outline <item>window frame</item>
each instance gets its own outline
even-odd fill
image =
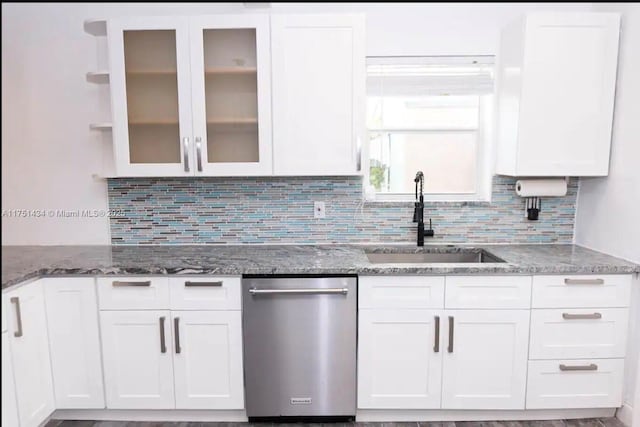
[[[491,113],[494,107],[494,95],[480,95],[478,128],[451,128],[405,129],[394,128],[384,129],[366,129],[367,136],[364,153],[364,182],[363,186],[367,201],[415,201],[415,193],[378,193],[372,190],[369,183],[370,176],[369,133],[387,133],[400,132],[404,133],[459,132],[477,131],[476,152],[476,191],[472,193],[424,193],[424,201],[450,201],[454,202],[465,201],[491,201],[491,189],[492,167],[491,157],[492,147],[490,143],[491,139],[492,123]]]
[[[493,137],[495,106],[495,93],[489,94],[479,94],[478,116],[478,127],[442,127],[410,128],[406,129],[400,128],[370,128],[365,123],[366,142],[363,146],[363,192],[365,201],[382,202],[415,202],[415,193],[378,193],[370,184],[370,133],[389,133],[398,132],[403,133],[458,132],[476,131],[477,135],[476,148],[476,190],[472,193],[424,193],[424,201],[447,202],[491,202],[491,188],[493,172]],[[369,99],[369,93],[365,98]]]

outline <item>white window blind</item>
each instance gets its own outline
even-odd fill
[[[438,57],[367,57],[367,93],[371,96],[416,96],[468,94],[482,95],[494,93],[494,61],[493,56],[468,57],[440,56]]]

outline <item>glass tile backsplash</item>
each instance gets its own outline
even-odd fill
[[[116,178],[108,180],[109,207],[124,215],[110,218],[111,240],[113,244],[274,244],[287,243],[310,244],[353,243],[411,243],[416,241],[416,225],[412,222],[413,202],[362,202],[362,177],[261,177],[257,178]],[[426,239],[426,243],[572,243],[574,227],[576,200],[579,182],[577,178],[570,179],[567,195],[563,197],[543,198],[539,221],[529,221],[525,218],[524,201],[514,191],[515,179],[495,175],[492,184],[492,202],[434,202],[425,204],[425,222],[432,218],[435,237]],[[326,218],[313,219],[313,201],[325,201]]]

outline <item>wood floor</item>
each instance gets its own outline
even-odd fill
[[[258,424],[240,423],[228,423],[186,422],[179,423],[167,422],[126,422],[104,421],[66,421],[52,420],[44,427],[277,427],[300,427],[304,426],[325,427],[625,427],[617,418],[600,418],[597,419],[561,420],[539,421],[505,421],[501,422],[495,421],[471,422],[430,422],[418,423],[414,422],[392,423],[358,423],[312,424],[276,424],[262,423]]]

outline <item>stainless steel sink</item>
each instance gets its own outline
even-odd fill
[[[503,263],[505,261],[483,250],[477,250],[475,251],[451,252],[399,252],[401,253],[369,252],[366,253],[369,262],[376,264],[383,263],[452,263]]]

